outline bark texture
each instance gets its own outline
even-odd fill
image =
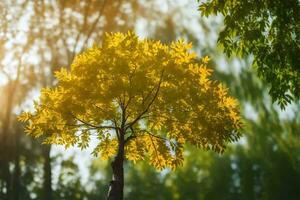
[[[109,191],[108,193],[107,200],[123,200],[124,177],[124,170],[123,166],[124,160],[124,143],[125,145],[124,139],[124,135],[122,134],[120,134],[119,143],[118,152],[116,156],[111,164],[113,175],[113,179],[110,183]]]
[[[51,164],[51,160],[50,156],[51,146],[49,145],[43,145],[42,150],[43,150],[44,164],[43,168],[44,172],[44,182],[43,182],[44,198],[42,199],[47,200],[52,200],[52,181]]]

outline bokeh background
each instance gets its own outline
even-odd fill
[[[110,162],[91,155],[92,147],[82,151],[75,146],[68,149],[53,145],[41,145],[41,141],[32,138],[23,133],[22,124],[16,120],[21,111],[33,109],[33,100],[37,99],[41,87],[50,87],[56,83],[52,73],[62,67],[68,68],[75,55],[96,43],[100,43],[105,32],[126,32],[133,29],[141,38],[153,38],[169,43],[180,38],[193,43],[193,49],[200,57],[208,55],[212,58],[210,65],[214,70],[214,78],[223,81],[230,89],[230,94],[239,100],[244,121],[243,137],[237,143],[230,145],[225,154],[221,155],[211,152],[207,152],[188,147],[185,153],[184,165],[173,171],[169,170],[157,171],[146,163],[140,162],[136,164],[125,162],[125,200],[166,200],[170,199],[191,200],[211,200],[300,199],[300,103],[293,103],[284,110],[273,104],[268,93],[268,85],[258,79],[256,72],[251,67],[252,57],[239,58],[235,57],[228,58],[222,52],[222,47],[217,45],[218,32],[223,29],[222,16],[203,18],[198,10],[199,3],[195,0],[41,0],[1,0],[0,5],[0,200],[27,200],[31,199],[42,200],[94,200],[105,199],[111,177]]]

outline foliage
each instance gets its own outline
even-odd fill
[[[64,1],[33,1],[29,0],[19,1],[4,0],[0,2],[0,92],[1,96],[0,103],[0,154],[0,199],[26,199],[33,195],[38,199],[51,200],[52,185],[51,180],[51,167],[50,150],[50,146],[40,146],[40,140],[33,141],[24,134],[20,127],[20,123],[16,123],[16,114],[25,107],[33,105],[27,103],[35,96],[36,90],[40,87],[52,86],[54,82],[53,72],[63,66],[69,66],[75,54],[94,42],[101,39],[105,31],[116,31],[132,29],[141,12],[128,12],[128,10],[141,10],[145,7],[140,3],[134,0],[119,1],[109,0],[85,1],[72,0]],[[35,171],[41,163],[45,166],[38,173]],[[49,149],[46,154],[43,149]]]
[[[299,69],[300,57],[300,4],[298,0],[277,0],[273,1],[263,0],[210,0],[206,2],[202,2],[199,8],[202,14],[206,16],[213,15],[219,13],[223,14],[225,27],[219,34],[219,42],[224,48],[224,52],[229,56],[234,53],[244,56],[250,54],[254,56],[253,66],[257,69],[259,75],[270,84],[271,87],[269,92],[273,99],[283,108],[293,100],[300,98],[300,73]]]
[[[255,75],[251,69],[245,68],[241,73],[241,75],[236,77],[231,74],[225,74],[216,72],[218,79],[231,84],[231,93],[235,95],[239,99],[241,106],[246,105],[252,105],[257,116],[255,120],[251,118],[247,118],[248,110],[242,110],[245,125],[243,142],[233,145],[221,156],[213,152],[204,152],[188,146],[185,150],[185,158],[183,166],[171,172],[167,171],[154,175],[153,168],[142,163],[134,167],[127,170],[126,185],[128,191],[125,195],[126,199],[182,199],[195,200],[201,199],[205,200],[230,199],[236,200],[259,199],[291,199],[295,200],[299,198],[300,174],[300,162],[299,157],[300,147],[298,126],[299,128],[299,104],[295,111],[295,116],[289,119],[283,119],[279,117],[279,112],[274,109],[264,97],[261,93],[267,94],[267,89]],[[253,88],[252,92],[247,92],[248,88]],[[148,185],[148,182],[156,184]]]
[[[99,140],[99,144],[95,149],[94,154],[100,153],[104,157],[110,157],[114,155],[123,130],[125,139],[125,150],[127,159],[134,161],[149,159],[150,164],[159,169],[169,166],[173,168],[181,164],[183,160],[183,146],[187,142],[204,149],[211,149],[218,152],[223,152],[227,143],[237,140],[240,135],[238,131],[241,127],[241,123],[236,100],[228,96],[226,89],[220,82],[209,80],[212,70],[207,67],[208,57],[203,58],[200,63],[196,59],[195,54],[189,52],[191,45],[181,41],[175,42],[169,46],[153,40],[139,40],[135,34],[129,32],[128,34],[115,33],[106,35],[102,45],[91,48],[76,57],[69,71],[63,69],[55,74],[59,84],[53,89],[43,88],[39,103],[35,103],[35,111],[31,113],[24,113],[20,116],[20,120],[29,122],[26,128],[26,132],[35,137],[45,137],[44,143],[65,145],[67,147],[77,144],[82,148],[87,147],[91,135],[95,134]]]

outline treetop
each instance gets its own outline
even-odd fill
[[[199,60],[196,55],[190,51],[191,45],[179,40],[169,45],[163,44],[159,41],[138,38],[134,33],[107,33],[101,45],[95,45],[76,56],[69,70],[63,69],[55,74],[58,82],[54,88],[44,88],[33,112],[24,112],[19,119],[27,123],[26,132],[34,137],[42,137],[45,143],[60,144],[67,147],[77,145],[82,148],[88,147],[92,134],[97,137],[99,144],[94,150],[95,155],[100,154],[104,159],[115,155],[122,134],[124,134],[125,142],[125,154],[126,158],[135,162],[139,160],[146,160],[158,169],[169,167],[174,168],[182,163],[184,143],[189,143],[205,150],[212,150],[220,153],[225,150],[227,143],[235,141],[240,137],[241,120],[237,101],[228,95],[227,88],[222,84],[210,78],[213,71],[207,65],[210,59],[206,57]]]

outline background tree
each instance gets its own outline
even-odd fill
[[[283,108],[293,100],[299,99],[300,95],[300,73],[299,69],[300,57],[300,26],[299,22],[300,18],[300,2],[297,0],[292,0],[288,1],[282,0],[271,1],[265,0],[258,1],[254,0],[231,1],[227,0],[210,0],[205,2],[201,2],[199,9],[204,16],[214,15],[219,13],[224,16],[224,29],[220,32],[218,41],[223,47],[225,53],[229,56],[235,53],[242,56],[254,55],[253,66],[257,69],[258,75],[269,83],[271,87],[269,92],[273,99]]]
[[[72,161],[74,160],[71,156],[69,159],[65,160],[62,161],[61,166],[60,164],[61,168],[59,175],[58,180],[57,190],[55,190],[54,197],[55,199],[70,200],[68,199],[81,200],[86,199],[88,196],[87,192],[83,186],[82,188],[81,178],[79,174],[78,173],[79,170],[77,165]]]
[[[36,103],[35,112],[21,114],[20,120],[29,122],[25,131],[35,137],[46,136],[45,142],[52,144],[61,144],[67,147],[78,143],[81,148],[87,147],[92,133],[96,134],[99,140],[99,144],[95,149],[95,154],[100,153],[103,158],[116,155],[112,163],[113,177],[107,199],[123,199],[124,175],[123,163],[125,157],[133,162],[143,159],[149,159],[149,163],[158,169],[162,169],[168,166],[174,168],[182,163],[183,157],[183,145],[187,142],[207,150],[211,149],[217,152],[223,152],[227,143],[235,141],[240,137],[239,131],[241,124],[236,100],[228,96],[225,86],[217,82],[209,80],[211,72],[206,65],[209,59],[206,57],[202,59],[202,64],[198,63],[194,54],[188,52],[190,46],[180,41],[167,46],[155,41],[139,40],[136,35],[129,32],[128,34],[107,34],[101,46],[89,49],[75,58],[69,72],[64,69],[55,74],[59,81],[58,85],[53,89],[44,89],[39,103]]]

